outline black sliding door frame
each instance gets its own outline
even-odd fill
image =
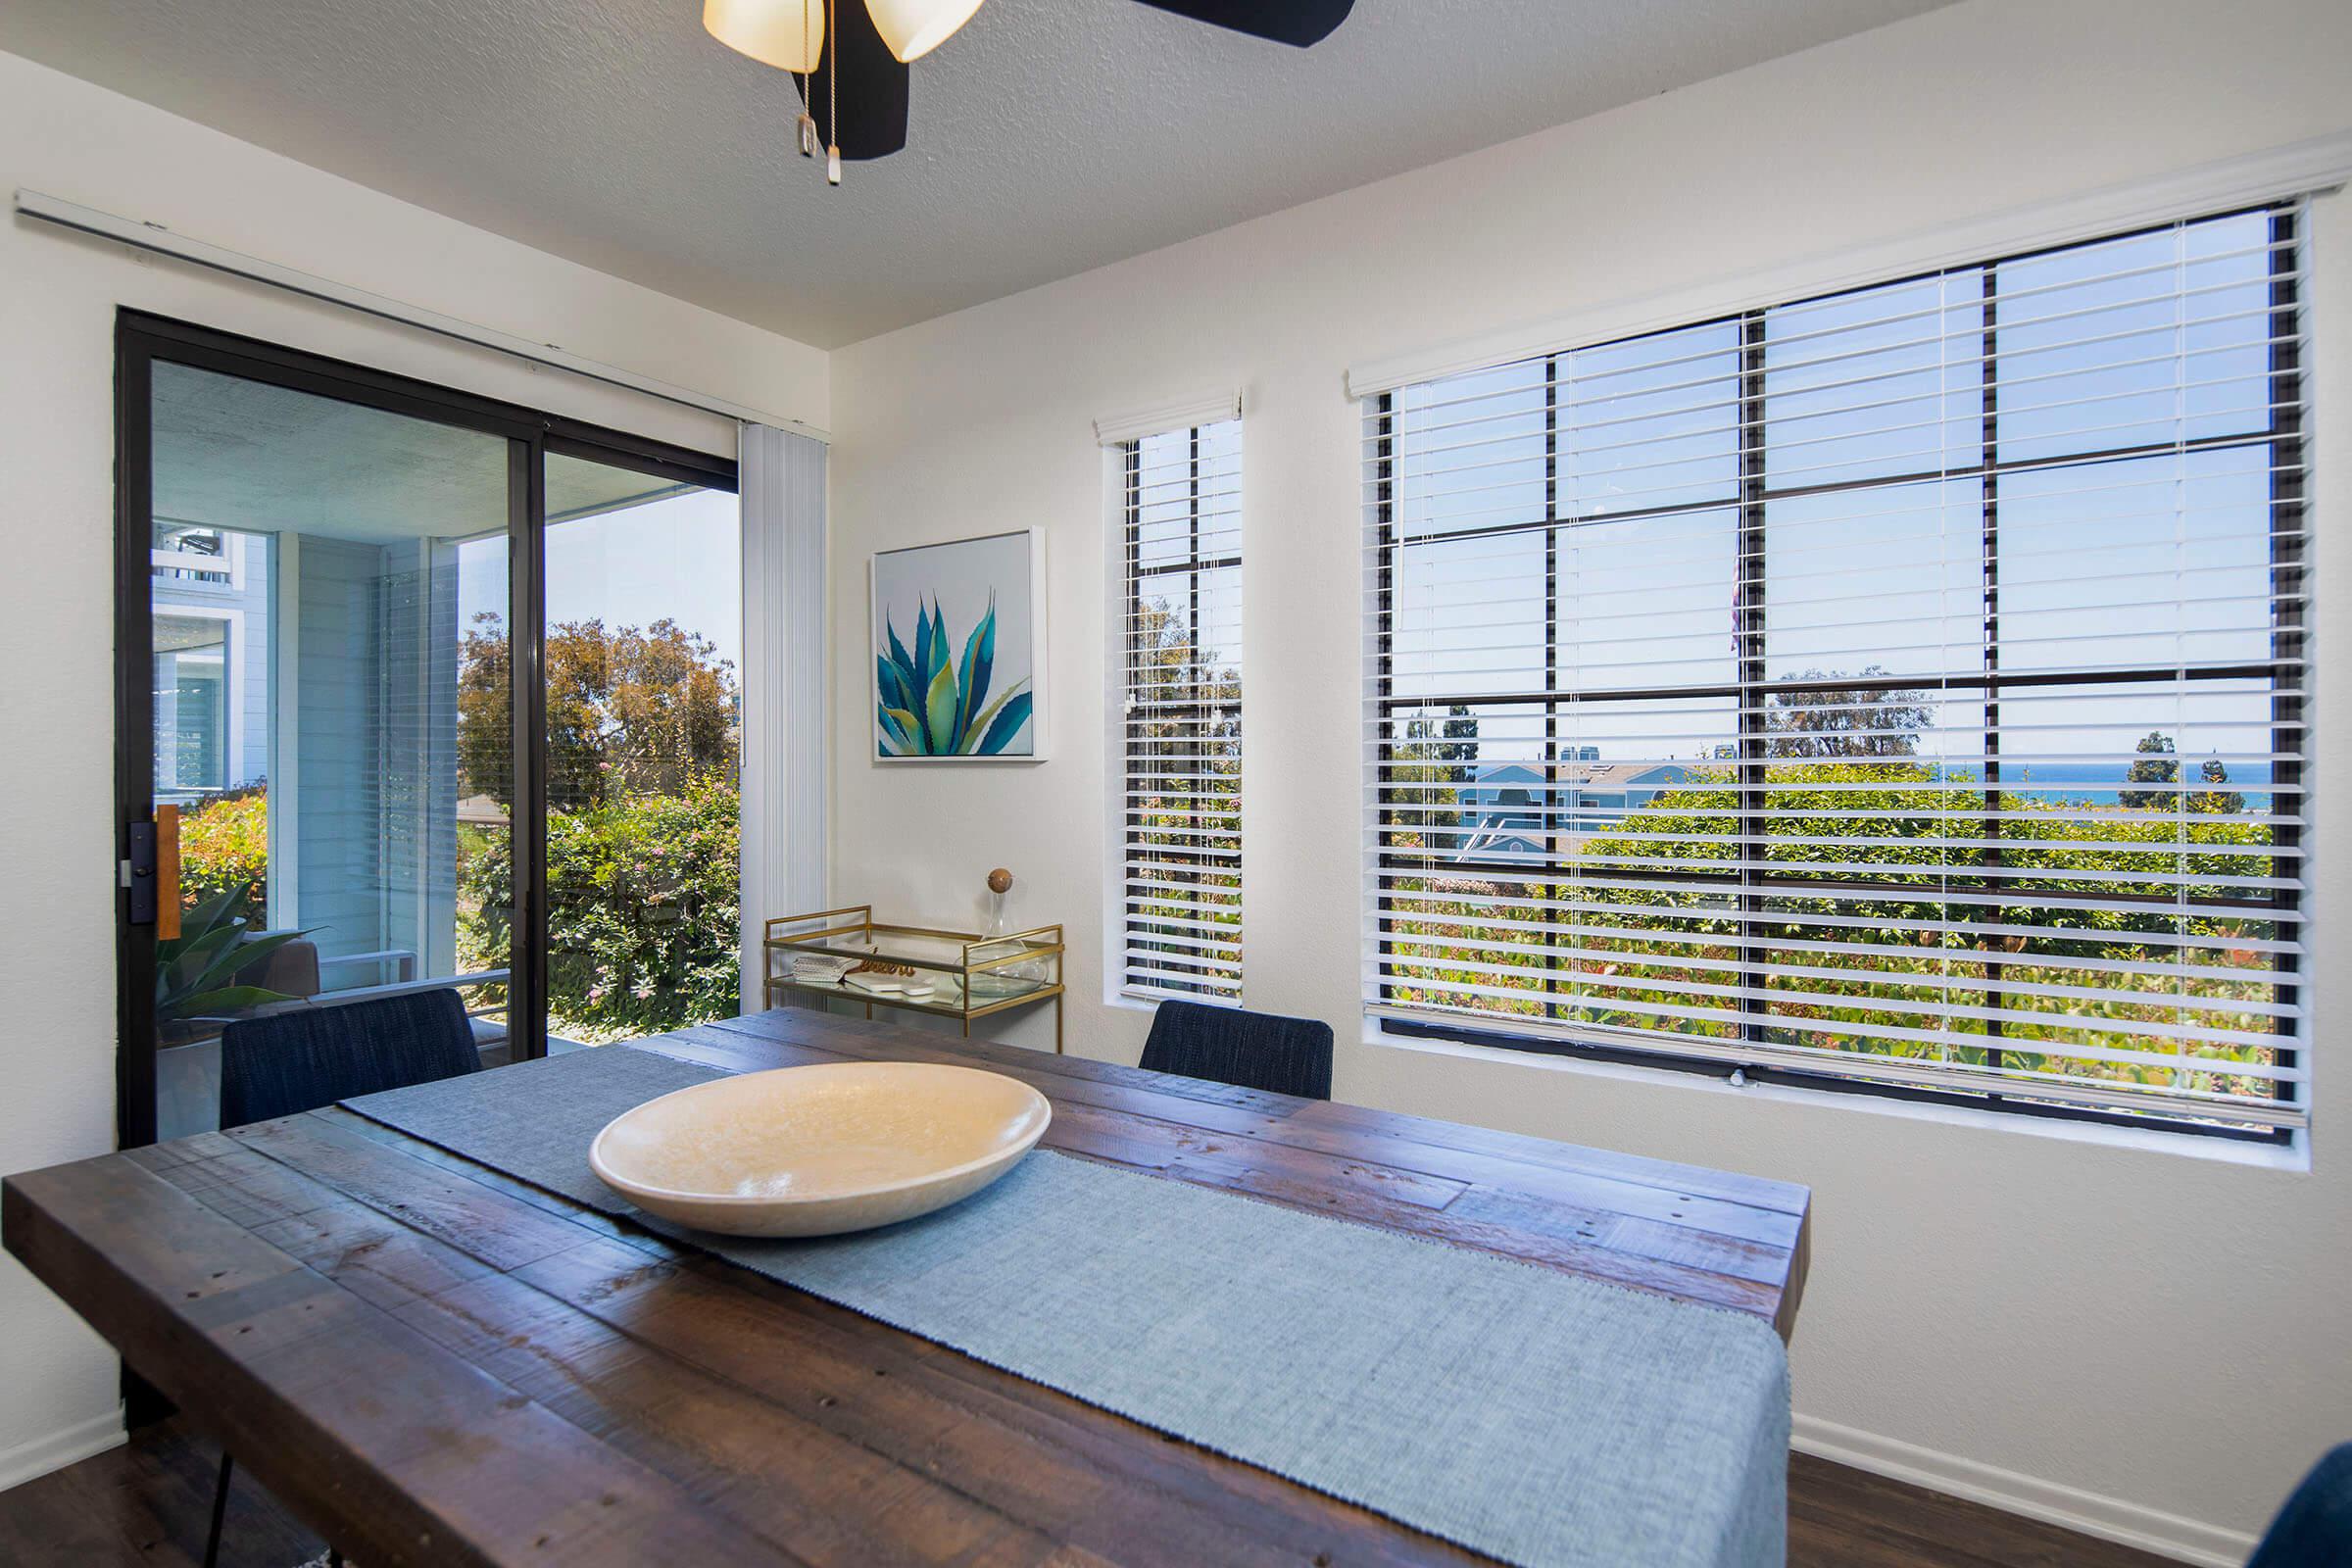
[[[118,865],[134,860],[134,835],[154,821],[154,721],[151,555],[154,477],[152,466],[152,366],[163,361],[497,436],[508,441],[511,690],[514,770],[510,837],[516,904],[508,1004],[509,1037],[517,1057],[546,1054],[547,978],[545,619],[546,457],[570,456],[708,489],[738,491],[737,464],[728,459],[401,375],[134,310],[118,312],[116,395],[115,796]],[[155,924],[133,920],[131,889],[117,891],[118,1142],[124,1149],[156,1142]]]

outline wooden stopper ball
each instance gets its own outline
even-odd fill
[[[1008,868],[997,867],[988,872],[987,885],[991,891],[1000,895],[1008,892],[1013,880],[1012,875]]]

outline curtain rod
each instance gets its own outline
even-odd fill
[[[13,198],[16,213],[62,227],[102,237],[474,345],[734,420],[777,427],[821,441],[830,441],[827,430],[580,356],[552,344],[543,344],[177,233],[163,225],[122,217],[20,187]]]

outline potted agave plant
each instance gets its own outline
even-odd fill
[[[200,1021],[216,1020],[268,1005],[301,1000],[265,987],[238,983],[236,977],[307,931],[284,931],[249,938],[250,921],[246,912],[247,889],[240,885],[195,905],[182,915],[180,937],[157,942],[156,996],[158,1028],[171,1044],[214,1031],[202,1028]]]

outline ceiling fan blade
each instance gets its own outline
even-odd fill
[[[1141,0],[1144,4],[1218,26],[1300,48],[1311,46],[1330,34],[1348,17],[1354,0]]]
[[[906,147],[910,76],[908,67],[895,58],[882,38],[863,0],[844,0],[835,11],[836,37],[824,50],[825,60],[808,81],[805,94],[821,137],[837,139],[844,160],[871,160],[897,153]],[[837,58],[840,77],[837,101],[830,92],[830,75]],[[829,124],[829,106],[838,101],[839,132]],[[797,89],[803,79],[793,76]]]

